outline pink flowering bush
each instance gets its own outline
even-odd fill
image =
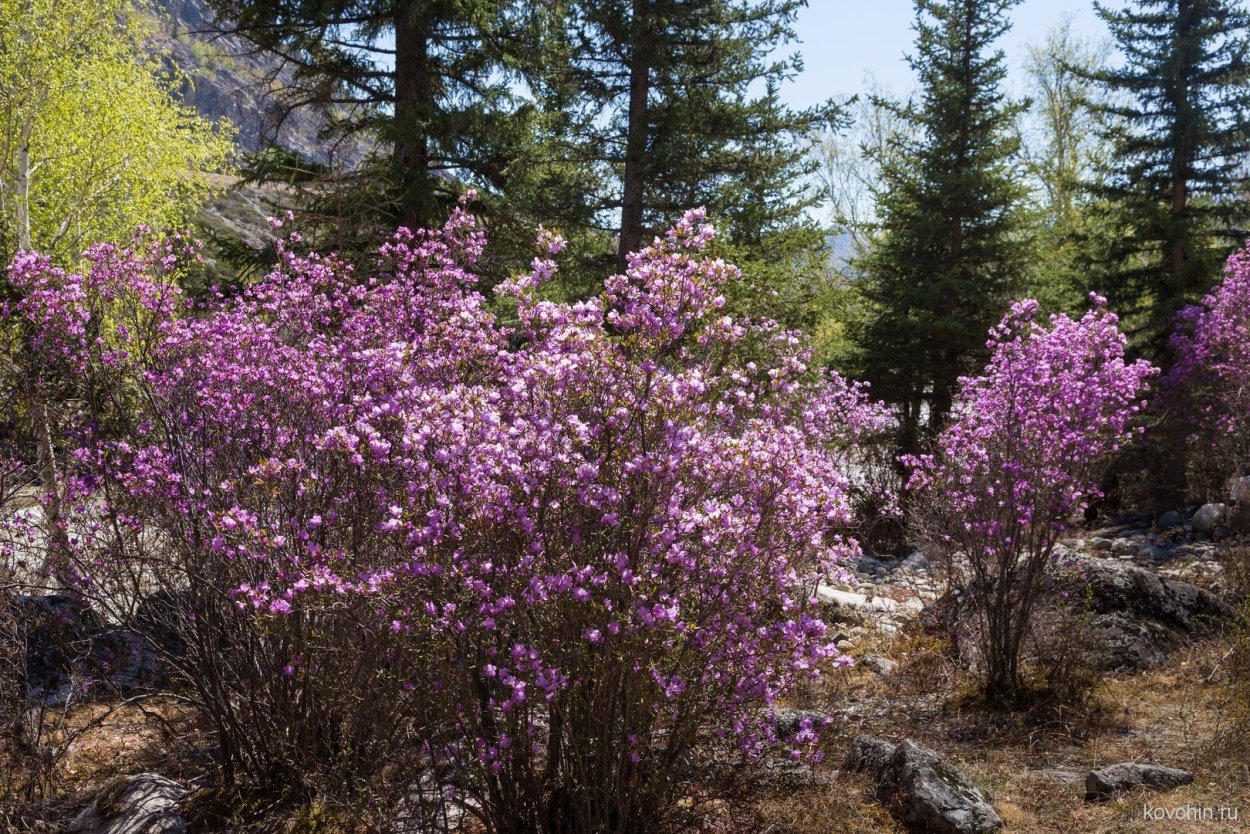
[[[887,417],[858,387],[811,371],[803,340],[771,323],[736,321],[718,312],[734,267],[701,253],[714,234],[697,210],[642,252],[591,301],[565,305],[541,299],[563,241],[544,231],[532,268],[497,289],[517,305],[515,329],[491,316],[469,270],[485,244],[474,217],[458,209],[440,231],[397,232],[368,270],[282,245],[278,269],[243,294],[181,313],[142,256],[108,266],[112,294],[141,326],[111,318],[112,337],[76,338],[104,325],[72,297],[81,281],[57,273],[38,328],[72,366],[108,368],[133,407],[124,430],[79,432],[75,461],[74,581],[80,591],[128,616],[162,620],[172,663],[216,735],[226,776],[367,796],[384,781],[397,786],[408,819],[467,811],[496,831],[655,831],[670,821],[684,787],[725,744],[751,756],[780,743],[795,757],[816,754],[813,728],[778,740],[767,707],[839,657],[813,599],[816,582],[858,548],[849,537],[854,443]],[[19,281],[36,287],[51,267],[32,260],[14,267]]]
[[[167,277],[180,256],[196,256],[178,239],[162,242],[154,240],[147,229],[139,229],[128,248],[99,244],[84,252],[85,269],[68,273],[37,253],[18,253],[8,270],[8,297],[0,306],[0,382],[5,388],[4,412],[7,470],[25,472],[25,483],[39,483],[45,524],[37,531],[29,527],[30,513],[5,513],[5,558],[46,551],[43,563],[26,566],[42,574],[59,575],[68,568],[68,522],[61,507],[74,499],[77,481],[73,449],[87,440],[123,430],[134,407],[135,386],[127,384],[125,369],[132,351],[146,349],[156,322],[166,320],[176,307],[176,291]]]
[[[1125,362],[1125,337],[1117,328],[1117,318],[1095,297],[1095,306],[1079,320],[1053,315],[1048,326],[1037,321],[1038,303],[1030,300],[1017,302],[990,335],[991,360],[979,377],[963,378],[951,422],[937,439],[935,453],[910,460],[913,471],[910,488],[919,492],[923,535],[943,557],[954,581],[962,583],[975,616],[987,697],[994,699],[1013,697],[1022,685],[1019,660],[1034,603],[1052,564],[1055,545],[1066,526],[1096,494],[1101,465],[1131,437],[1147,381],[1157,372],[1146,361]]]
[[[1227,262],[1222,282],[1198,305],[1181,310],[1172,343],[1176,363],[1161,384],[1171,418],[1183,420],[1187,428],[1191,470],[1191,484],[1213,495],[1224,491],[1230,478],[1250,474],[1250,373],[1250,248],[1234,253]]]

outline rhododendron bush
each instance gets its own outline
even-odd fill
[[[1155,369],[1144,361],[1125,362],[1126,340],[1101,298],[1095,298],[1095,306],[1079,320],[1053,315],[1047,324],[1038,321],[1039,304],[1030,300],[1016,303],[990,335],[991,360],[979,377],[963,378],[951,422],[937,439],[935,453],[910,460],[914,472],[909,486],[921,493],[920,516],[929,545],[941,553],[956,582],[962,583],[976,620],[976,635],[987,695],[994,698],[1014,697],[1022,683],[1019,660],[1035,601],[1053,561],[1056,542],[1069,522],[1095,497],[1102,465],[1137,430],[1133,421],[1143,404],[1140,398]]]
[[[1188,307],[1180,313],[1172,345],[1177,360],[1162,385],[1174,419],[1183,419],[1190,430],[1192,485],[1208,490],[1211,496],[1225,492],[1228,479],[1250,473],[1250,299],[1250,250],[1244,249],[1233,254],[1227,262],[1222,282],[1199,305]]]
[[[516,326],[506,327],[489,312],[469,270],[485,243],[474,217],[458,209],[440,231],[398,232],[367,270],[283,244],[277,270],[243,294],[175,315],[172,291],[135,252],[98,257],[91,273],[131,316],[93,322],[78,281],[29,258],[13,267],[15,286],[49,286],[51,315],[37,324],[84,380],[106,368],[136,404],[123,431],[88,422],[74,429],[72,574],[81,591],[119,610],[163,611],[171,656],[216,732],[227,773],[307,785],[333,772],[338,792],[377,776],[435,787],[405,795],[409,815],[435,813],[452,800],[499,831],[652,830],[679,807],[673,800],[710,751],[726,743],[750,755],[777,743],[797,757],[814,752],[815,727],[777,740],[765,708],[838,656],[812,599],[816,582],[852,553],[849,473],[856,440],[888,418],[858,387],[810,371],[801,339],[767,322],[737,322],[717,312],[734,267],[701,254],[714,232],[695,211],[606,282],[601,297],[573,305],[542,300],[562,241],[544,230],[532,268],[496,290],[516,305]],[[72,338],[111,327],[108,339]]]

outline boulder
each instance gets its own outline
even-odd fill
[[[843,762],[843,769],[849,772],[867,774],[877,783],[881,781],[889,767],[897,745],[881,739],[867,736],[857,736],[851,743]]]
[[[930,559],[919,551],[912,551],[903,561],[903,565],[914,570],[921,571],[930,569]]]
[[[1074,562],[1075,572],[1061,585],[1068,593],[1066,605],[1088,607],[1088,639],[1083,641],[1093,665],[1105,671],[1138,671],[1160,665],[1170,653],[1190,639],[1207,633],[1233,616],[1232,609],[1212,593],[1180,580],[1160,576],[1152,571],[1119,561],[1081,557]],[[1039,608],[1038,617],[1045,617],[1047,604],[1053,607],[1058,603],[1052,599]]]
[[[1250,475],[1237,479],[1234,483],[1230,492],[1231,501],[1236,504],[1243,505],[1250,505]]]
[[[856,661],[856,665],[874,672],[881,675],[889,675],[895,670],[897,666],[896,662],[888,658],[879,655],[871,654],[861,658]]]
[[[980,792],[961,772],[941,759],[935,751],[906,739],[896,747],[885,775],[878,787],[879,795],[888,797],[898,816],[909,831],[930,834],[986,834],[1004,826],[1002,820]]]
[[[177,805],[190,793],[186,788],[158,774],[145,773],[112,779],[89,805],[71,822],[68,830],[74,834],[184,834],[187,828],[186,819],[177,811]]]
[[[908,739],[897,745],[873,737],[860,736],[853,741],[844,763],[844,769],[869,775],[876,781],[877,795],[892,811],[909,831],[926,834],[986,834],[1004,826],[1001,819],[977,788],[958,770],[941,759],[935,751]]]
[[[810,728],[818,731],[832,722],[833,718],[827,713],[815,710],[807,710],[788,708],[777,708],[771,714],[774,732],[779,739],[791,739],[803,729],[804,723],[808,722]]]
[[[1126,538],[1121,538],[1114,540],[1111,549],[1112,554],[1116,556],[1135,556],[1143,545],[1142,541]]]
[[[102,627],[92,610],[79,600],[65,595],[20,595],[13,598],[10,607],[19,629],[19,635],[26,647],[24,683],[26,695],[32,699],[60,703],[72,693],[75,679],[82,677],[80,669],[90,655],[94,636],[100,632]]]
[[[1208,534],[1212,533],[1216,527],[1226,522],[1228,517],[1228,507],[1222,503],[1207,503],[1198,509],[1193,516],[1191,523],[1193,531]]]
[[[66,595],[52,594],[14,597],[11,606],[27,649],[23,685],[28,699],[48,704],[62,704],[77,693],[89,694],[99,685],[125,691],[159,684],[165,679],[164,671],[149,643],[132,632],[107,625],[81,600]]]
[[[1145,788],[1158,791],[1170,790],[1191,783],[1195,777],[1187,771],[1151,764],[1126,762],[1113,765],[1089,772],[1086,777],[1086,801],[1099,801],[1118,793],[1136,788]]]
[[[1184,518],[1182,514],[1176,510],[1172,510],[1164,513],[1158,520],[1157,525],[1160,529],[1168,529],[1179,528],[1184,525]]]

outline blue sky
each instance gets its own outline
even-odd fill
[[[798,13],[796,30],[800,43],[790,45],[790,51],[798,50],[804,57],[805,70],[795,81],[782,87],[783,98],[794,107],[809,106],[830,97],[840,98],[862,91],[867,74],[893,94],[903,94],[913,86],[913,75],[902,57],[912,49],[914,36],[911,28],[914,12],[911,0],[809,0],[809,6]],[[1011,10],[1012,29],[999,41],[1017,81],[1027,45],[1039,42],[1066,15],[1071,15],[1075,32],[1098,43],[1108,39],[1107,30],[1094,11],[1091,0],[1027,0]],[[1116,9],[1122,4],[1112,0],[1107,4]]]

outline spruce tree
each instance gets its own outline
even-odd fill
[[[361,227],[361,237],[376,241],[376,233],[399,224],[414,227],[442,221],[449,203],[467,186],[498,193],[506,185],[508,164],[530,143],[530,112],[509,84],[508,45],[521,36],[516,3],[511,0],[208,0],[217,17],[219,30],[279,59],[271,103],[279,110],[279,118],[298,109],[315,108],[324,120],[326,143],[359,136],[375,151],[367,162],[352,172],[346,188],[332,188],[322,180],[312,189],[325,197],[319,206],[348,226]],[[315,165],[273,152],[258,159],[257,176],[262,179],[321,180]]]
[[[982,356],[987,329],[999,318],[1026,251],[1018,209],[1024,192],[1014,169],[1019,142],[1012,126],[1022,106],[1008,99],[1001,88],[1006,71],[1003,53],[991,46],[1009,27],[1007,13],[1019,0],[916,0],[915,53],[907,58],[920,80],[919,98],[902,105],[885,102],[910,129],[896,134],[888,151],[880,154],[882,185],[877,212],[880,229],[857,264],[867,311],[853,329],[862,373],[872,384],[875,395],[899,406],[902,422],[901,442],[906,451],[916,450],[924,432],[937,429],[949,410],[957,380]]]
[[[802,67],[799,57],[773,54],[794,38],[793,20],[807,0],[566,0],[551,5],[550,18],[556,33],[532,76],[532,87],[571,116],[569,158],[581,160],[599,172],[598,189],[586,196],[601,227],[618,235],[617,266],[686,209],[705,204],[736,245],[774,261],[799,261],[823,244],[823,234],[805,215],[819,197],[809,185],[814,161],[809,151],[819,131],[836,122],[839,111],[832,103],[801,110],[788,109],[780,99],[779,86]]]
[[[1116,229],[1092,266],[1096,281],[1134,328],[1138,346],[1154,360],[1168,365],[1167,337],[1179,308],[1198,299],[1217,277],[1225,257],[1244,236],[1237,224],[1245,217],[1246,155],[1250,148],[1250,16],[1236,0],[1135,0],[1121,11],[1094,4],[1123,56],[1123,66],[1090,74],[1107,92],[1102,108],[1111,127],[1106,136],[1113,143],[1112,166],[1096,191],[1109,204]]]

